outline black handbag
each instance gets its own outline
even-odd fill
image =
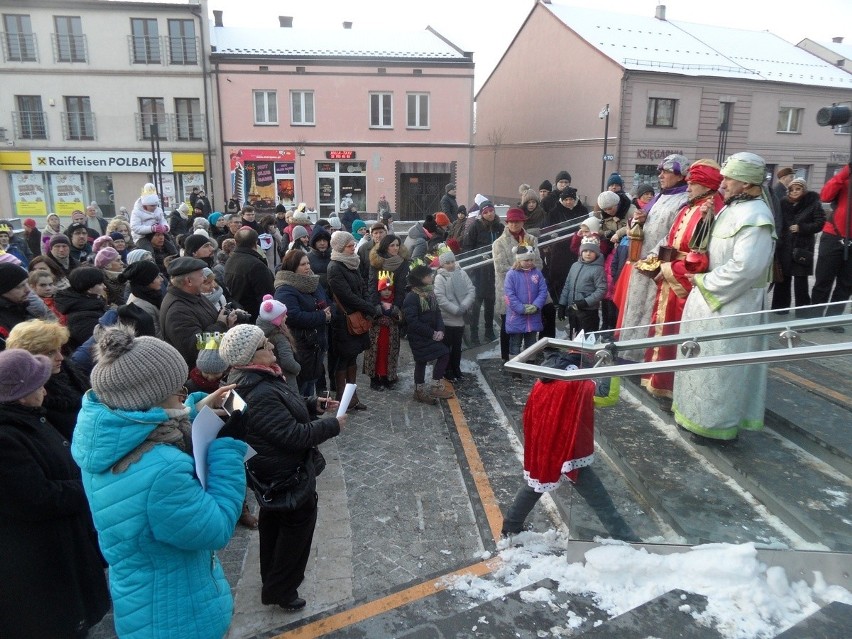
[[[301,367],[299,378],[305,380],[313,380],[319,377],[322,365],[322,359],[323,353],[318,342],[317,329],[296,329],[292,331],[296,344],[296,348],[294,353],[294,357]]]
[[[249,486],[254,493],[260,507],[279,512],[293,512],[305,505],[313,497],[315,490],[315,483],[312,479],[310,469],[305,465],[298,466],[294,473],[286,479],[270,483],[262,480],[252,471],[247,463],[245,467]]]
[[[792,255],[792,259],[795,264],[809,268],[813,266],[814,260],[814,252],[803,248],[793,248]]]

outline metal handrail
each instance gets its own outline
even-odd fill
[[[707,368],[790,361],[819,357],[834,357],[852,354],[852,342],[807,346],[800,345],[800,332],[804,329],[816,329],[852,323],[852,316],[847,314],[704,331],[657,337],[592,344],[552,338],[543,338],[508,361],[504,366],[508,371],[561,380],[577,380],[616,376],[637,375]],[[777,333],[783,348],[773,350],[705,356],[700,355],[700,343],[719,339],[765,335]],[[548,348],[572,351],[594,356],[596,361],[592,367],[569,370],[556,369],[527,362]],[[685,358],[648,362],[616,361],[619,353],[624,351],[679,343]],[[733,319],[755,313],[724,316]]]

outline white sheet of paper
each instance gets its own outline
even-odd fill
[[[195,462],[196,473],[202,486],[206,490],[208,473],[207,456],[210,444],[215,440],[224,423],[209,407],[204,406],[198,413],[192,424],[191,432],[192,436],[193,454]]]
[[[340,401],[338,410],[335,417],[339,417],[345,414],[353,396],[357,388],[357,384],[347,383]]]
[[[247,444],[247,448],[246,453],[244,457],[244,462],[248,461],[250,459],[256,455],[258,454],[257,451]]]

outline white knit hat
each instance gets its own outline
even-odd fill
[[[581,224],[586,226],[590,232],[597,234],[600,232],[601,222],[598,218],[593,216],[584,220]]]
[[[612,191],[604,191],[597,197],[597,203],[601,210],[605,210],[619,204],[620,200],[618,194]]]
[[[287,306],[279,301],[274,299],[272,295],[266,293],[260,306],[259,314],[259,318],[271,323],[276,326],[280,326],[287,312]]]
[[[219,349],[219,354],[223,361],[230,366],[243,366],[249,364],[253,358],[255,353],[266,338],[262,329],[255,325],[247,324],[239,324],[228,330],[223,337]]]

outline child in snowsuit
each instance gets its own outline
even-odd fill
[[[572,338],[582,330],[586,333],[597,331],[599,327],[598,309],[606,291],[606,276],[604,270],[604,261],[597,238],[587,237],[580,246],[580,258],[571,268],[560,296],[557,311],[558,320],[565,320],[567,311],[569,322],[569,333]]]

